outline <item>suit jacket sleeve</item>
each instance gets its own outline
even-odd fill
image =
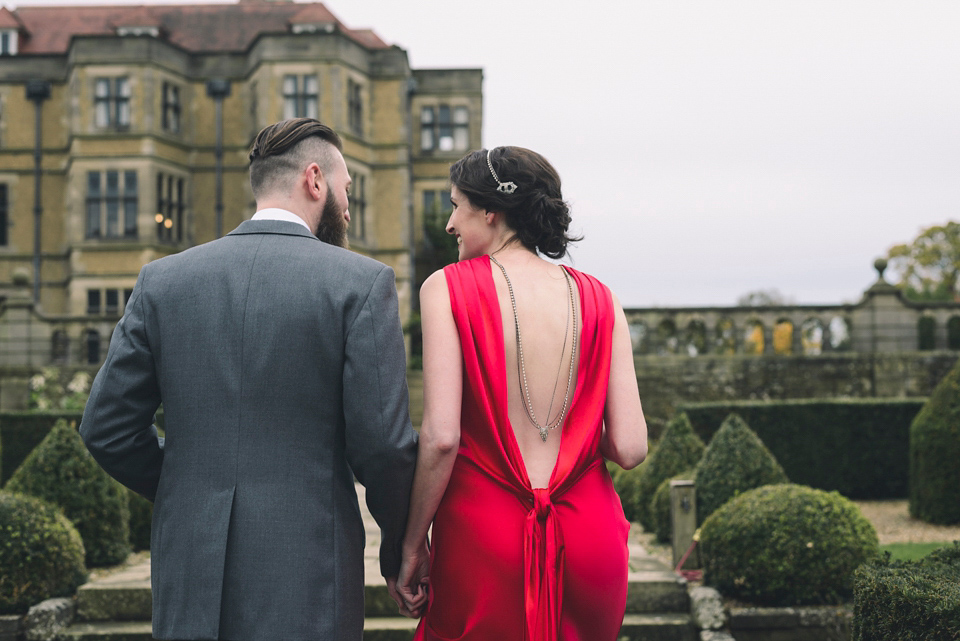
[[[121,483],[152,501],[156,495],[163,458],[163,439],[159,438],[152,420],[161,400],[153,359],[147,339],[143,298],[146,267],[141,272],[124,314],[113,333],[106,359],[95,379],[84,412],[79,431],[88,449],[103,468]]]
[[[380,555],[381,572],[385,576],[396,576],[399,572],[401,543],[404,535],[416,455],[416,434],[411,427],[406,380],[405,351],[399,317],[393,270],[385,266],[378,275],[360,311],[346,332],[346,353],[343,382],[346,456],[355,476],[366,488],[366,503],[382,531]]]

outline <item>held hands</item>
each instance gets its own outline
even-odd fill
[[[398,578],[387,578],[388,588],[402,615],[412,618],[418,618],[422,615],[428,599],[430,559],[428,543],[425,539],[421,544],[411,550],[404,546],[403,557]]]

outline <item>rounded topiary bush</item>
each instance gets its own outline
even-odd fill
[[[77,529],[83,539],[88,566],[112,565],[122,562],[130,554],[129,527],[129,510],[126,489],[107,475],[88,452],[75,428],[62,419],[56,423],[47,436],[29,455],[7,483],[6,489],[41,498],[60,507]]]
[[[636,479],[633,489],[635,506],[635,518],[646,531],[654,531],[654,522],[650,510],[650,503],[656,490],[663,481],[696,465],[705,451],[704,444],[694,432],[686,413],[679,413],[669,421],[654,451],[648,455],[647,459],[639,468],[641,472]]]
[[[696,467],[697,486],[696,491],[698,522],[702,523],[708,516],[733,497],[745,491],[766,485],[788,483],[789,479],[773,455],[739,415],[730,413],[715,434]]]
[[[86,580],[87,573],[84,561],[84,548],[79,533],[57,507],[34,497],[0,491],[0,614],[20,614],[26,612],[28,608],[48,598],[70,595]]]
[[[931,523],[942,524],[960,523],[960,466],[956,465],[960,457],[960,363],[958,363],[937,386],[927,402],[914,419],[910,427],[909,504],[910,515]]]
[[[130,518],[130,542],[134,550],[150,550],[153,503],[132,490],[127,490],[128,495]]]
[[[695,480],[695,469],[689,469],[662,482],[655,492],[651,501],[649,509],[653,523],[653,530],[656,536],[656,540],[661,543],[667,543],[671,541],[672,525],[670,506],[670,482],[674,480]]]
[[[766,486],[745,492],[727,503],[706,519],[699,532],[705,582],[725,595],[760,605],[784,606],[840,603],[851,599],[854,570],[860,565],[877,557],[880,551],[876,532],[854,503],[838,494],[792,484]]]
[[[960,541],[936,550],[918,561],[891,561],[889,555],[858,567],[854,575],[853,638],[858,641],[894,639],[898,641],[927,641],[931,639],[960,639]]]

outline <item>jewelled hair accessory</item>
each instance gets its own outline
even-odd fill
[[[512,194],[517,190],[517,185],[513,182],[501,182],[492,165],[490,155],[492,150],[488,150],[486,160],[491,173],[493,177],[498,184],[497,191],[506,194]]]

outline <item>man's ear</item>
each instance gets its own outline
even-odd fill
[[[326,182],[322,171],[317,163],[311,163],[306,169],[304,173],[305,186],[310,197],[315,200],[322,200],[326,198]]]

